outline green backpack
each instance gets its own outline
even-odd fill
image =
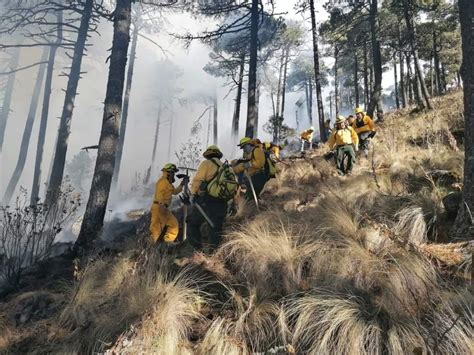
[[[206,190],[208,195],[211,197],[227,201],[233,198],[236,193],[238,189],[238,184],[236,175],[231,167],[227,161],[226,161],[220,165],[212,159],[210,159],[218,168],[216,173],[214,177],[208,182]]]

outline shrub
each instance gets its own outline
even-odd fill
[[[55,238],[61,231],[63,226],[75,212],[80,203],[79,199],[73,196],[72,188],[65,188],[61,193],[56,203],[52,207],[40,202],[35,205],[29,205],[26,190],[22,190],[16,201],[14,206],[0,206],[0,278],[7,282],[11,287],[17,287],[20,282],[24,269],[49,257]]]

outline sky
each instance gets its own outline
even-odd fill
[[[175,85],[182,89],[181,97],[186,99],[186,103],[173,103],[173,110],[164,110],[158,145],[158,165],[168,162],[169,139],[171,127],[169,121],[173,119],[173,129],[170,147],[173,152],[189,141],[191,125],[209,104],[202,96],[213,96],[217,91],[219,119],[218,128],[218,143],[228,159],[233,159],[238,152],[230,138],[230,129],[234,107],[234,92],[227,96],[228,88],[224,87],[225,79],[212,77],[202,69],[209,62],[209,48],[203,43],[194,40],[188,48],[169,34],[174,33],[197,32],[210,24],[208,20],[197,19],[188,14],[167,14],[165,23],[145,34],[165,49],[165,53],[154,44],[140,37],[137,48],[136,65],[131,94],[128,124],[125,142],[122,169],[119,184],[122,190],[127,191],[135,179],[136,174],[144,174],[150,163],[158,106],[158,95],[160,88],[160,62],[167,58],[180,68],[182,74],[176,81]],[[108,57],[112,34],[112,24],[103,20],[99,27],[100,37],[92,34],[90,51],[83,61],[83,74],[79,85],[72,122],[67,158],[68,162],[81,151],[81,147],[97,144],[99,139],[109,64],[104,60]],[[25,123],[37,67],[17,73],[14,97],[6,134],[3,154],[0,158],[0,192],[2,196],[15,164]],[[44,154],[45,160],[42,167],[44,181],[49,173],[64,95],[63,89],[66,85],[66,78],[59,75],[66,70],[70,60],[60,51],[54,77],[50,116]],[[35,122],[26,165],[20,184],[30,191],[39,123]],[[276,0],[276,11],[293,20],[305,21],[308,31],[305,46],[310,50],[309,20],[294,11],[295,0]],[[263,90],[259,110],[259,136],[262,140],[271,139],[261,128],[271,114],[271,104],[267,93]],[[304,95],[300,93],[288,93],[285,123],[296,129],[295,102]],[[37,49],[22,50],[20,66],[32,64],[40,58],[41,50]],[[196,138],[204,146],[212,141],[207,139],[209,115],[202,117],[202,130]],[[244,135],[246,112],[246,98],[244,94],[242,105],[240,131]],[[318,23],[328,17],[322,6],[323,1],[317,1]],[[300,114],[300,130],[310,124],[303,109]],[[384,77],[384,87],[392,85],[390,74],[386,73]],[[156,178],[160,172],[156,168],[151,177]],[[323,96],[328,95],[330,87],[323,92]],[[37,113],[38,119],[41,106]]]

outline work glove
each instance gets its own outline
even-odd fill
[[[191,200],[189,195],[190,194],[185,192],[180,195],[179,194],[179,198],[183,204],[188,206],[191,205]]]
[[[356,145],[354,147],[355,152],[358,152],[359,151],[359,147],[360,146]]]

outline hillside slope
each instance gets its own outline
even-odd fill
[[[85,268],[64,267],[62,276],[7,297],[0,306],[0,350],[8,352],[45,352],[88,353],[94,351],[113,353],[206,354],[292,353],[341,354],[473,353],[469,308],[472,298],[469,288],[471,271],[472,235],[461,241],[450,241],[449,232],[455,213],[443,197],[459,189],[462,175],[462,105],[460,93],[453,93],[438,100],[434,111],[426,113],[397,112],[389,114],[377,135],[368,160],[361,159],[351,177],[337,177],[333,164],[324,160],[325,146],[305,156],[289,158],[279,166],[281,174],[266,187],[260,214],[243,203],[227,224],[225,243],[213,257],[200,254],[187,257],[179,250],[162,248],[151,250],[146,243],[146,223],[141,224],[144,232],[91,260]]]

